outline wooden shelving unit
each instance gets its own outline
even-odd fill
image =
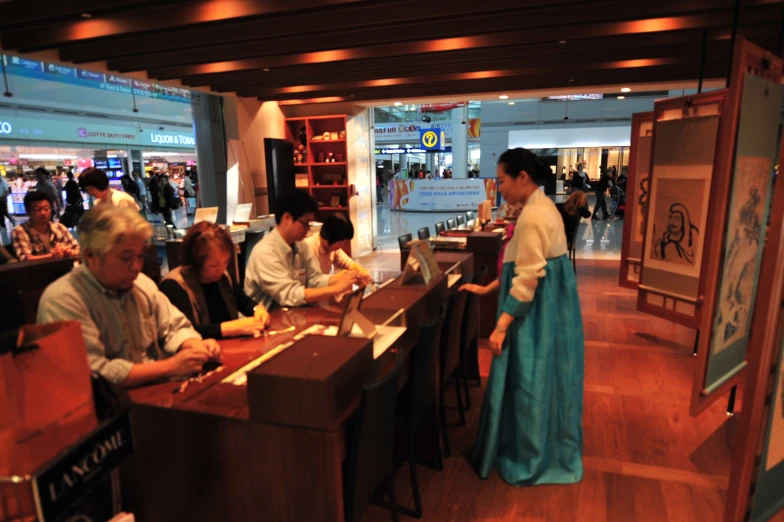
[[[323,219],[327,213],[341,213],[350,220],[347,142],[345,137],[346,115],[324,116],[286,119],[286,138],[293,142],[295,153],[294,164],[295,175],[308,173],[308,187],[297,187],[309,192],[319,204],[319,213],[316,219]],[[334,162],[325,161],[331,151]],[[330,139],[323,139],[325,133],[330,133]],[[298,162],[298,154],[302,154],[302,161]],[[338,135],[336,139],[331,139],[334,132]],[[323,138],[314,140],[313,138],[319,136]],[[340,205],[335,205],[336,198]]]

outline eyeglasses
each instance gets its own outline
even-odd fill
[[[310,226],[310,222],[307,220],[298,219],[297,222],[301,224],[306,228],[309,228]]]

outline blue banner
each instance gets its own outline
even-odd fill
[[[128,94],[153,98],[182,103],[190,103],[190,90],[165,86],[149,82],[134,80],[108,73],[102,73],[81,69],[9,55],[3,55],[2,58],[5,63],[8,74],[87,87]]]

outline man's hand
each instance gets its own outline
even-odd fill
[[[345,271],[335,276],[332,285],[340,293],[351,291],[354,284],[357,284],[359,281],[359,277],[357,273],[350,271]]]
[[[179,378],[188,377],[201,371],[203,366],[210,358],[210,354],[206,348],[201,346],[187,349],[184,349],[185,343],[183,343],[183,347],[175,356],[167,361],[172,365],[168,373],[169,376]]]
[[[356,273],[359,280],[364,286],[370,285],[374,282],[369,272],[359,265],[355,263],[352,267],[352,271]]]
[[[184,341],[180,348],[179,353],[190,350],[202,351],[208,355],[208,360],[211,360],[219,362],[222,360],[222,356],[218,342],[213,339],[208,339],[202,340],[195,338]]]

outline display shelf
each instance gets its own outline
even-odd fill
[[[318,140],[311,139],[310,142],[313,145],[320,144],[337,143],[346,142],[346,138],[340,138],[336,139],[332,139],[326,140],[322,139]]]
[[[346,166],[348,162],[333,162],[325,163],[327,162],[323,163],[309,163],[308,166],[316,167],[327,166]]]
[[[316,189],[346,189],[350,186],[344,184],[338,185],[326,185],[328,184],[316,185],[315,184],[311,186],[311,188]]]

